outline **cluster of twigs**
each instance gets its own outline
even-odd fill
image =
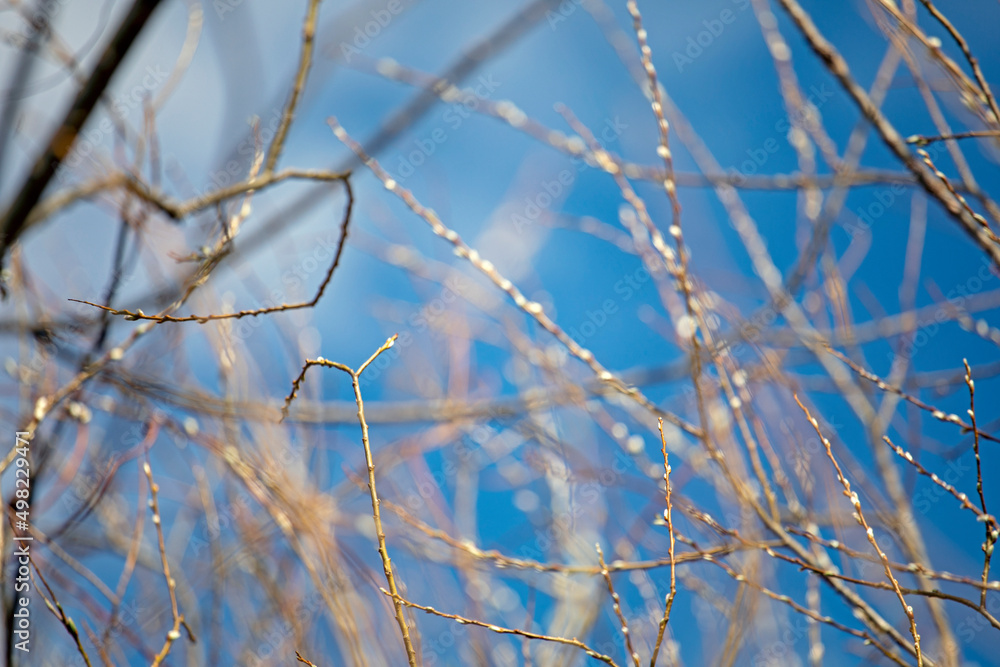
[[[798,167],[794,173],[740,174],[724,168],[673,97],[654,25],[637,2],[585,2],[576,9],[599,29],[633,80],[655,129],[645,143],[658,162],[646,165],[604,145],[567,105],[556,105],[566,128],[549,127],[510,101],[480,98],[462,88],[462,78],[572,3],[532,1],[437,76],[385,59],[357,56],[355,68],[417,91],[369,142],[356,140],[343,116],[328,119],[330,145],[343,144],[351,157],[336,169],[278,169],[319,58],[320,0],[308,0],[294,78],[269,142],[256,124],[246,177],[213,192],[180,199],[163,183],[157,131],[163,100],[146,100],[142,130],[123,130],[130,146],[66,186],[49,187],[78,134],[101,108],[112,74],[158,3],[136,1],[92,73],[67,56],[43,13],[32,49],[51,50],[84,85],[2,215],[5,301],[0,322],[9,356],[3,421],[31,439],[32,581],[38,664],[526,664],[828,664],[864,660],[877,664],[959,666],[1000,637],[1000,583],[990,570],[1000,524],[988,508],[1000,440],[989,407],[1000,329],[990,324],[1000,293],[985,284],[1000,271],[1000,209],[975,177],[969,146],[995,151],[1000,109],[967,39],[931,0],[869,3],[870,14],[885,38],[885,54],[867,90],[807,11],[794,0],[748,0],[776,73]],[[638,315],[616,303],[617,318],[637,317],[657,333],[674,360],[659,367],[626,348],[631,368],[613,369],[595,337],[583,339],[517,268],[458,233],[459,223],[427,206],[420,186],[404,187],[379,160],[384,148],[438,102],[467,105],[506,132],[525,136],[606,176],[621,204],[617,222],[544,214],[536,226],[592,237],[643,270],[651,285]],[[288,220],[330,190],[342,184],[344,203],[333,247],[312,295],[257,307],[238,305],[222,268],[287,232]],[[20,241],[57,234],[65,213],[88,202],[111,211],[119,224],[107,289],[87,296]],[[855,273],[861,263],[900,253],[845,206],[858,188],[890,188],[912,207],[896,309],[886,308]],[[712,190],[749,263],[755,300],[717,276],[685,201],[696,187]],[[428,299],[414,320],[412,306],[370,295],[336,297],[342,257],[355,250],[398,270]],[[393,335],[358,367],[319,356],[303,331],[332,322],[354,337],[364,308]],[[798,60],[817,60],[844,93],[857,122],[845,144],[835,139],[797,77]],[[924,247],[953,226],[967,236],[963,263],[980,285],[957,300],[930,282]],[[798,254],[787,270],[769,249],[767,233],[745,201],[746,192],[795,193],[795,214],[775,224],[798,233]],[[883,108],[904,65],[934,126],[907,139]],[[438,260],[425,242],[380,237],[369,223],[389,200],[453,257]],[[14,660],[16,563],[5,545],[2,585],[7,657]],[[295,180],[314,185],[270,222],[258,223],[259,198]],[[198,235],[183,256],[143,246],[152,234]],[[204,17],[193,7],[175,78],[189,68]],[[901,168],[863,167],[866,146],[879,140]],[[914,355],[955,346],[969,344],[949,364],[918,366]],[[121,298],[124,277],[142,266],[147,292]],[[961,99],[968,129],[955,130],[941,100]],[[476,354],[487,347],[504,355],[504,379]],[[353,397],[336,396],[336,379],[310,367],[346,373]],[[8,518],[0,544],[9,545],[17,511],[7,489]],[[246,320],[277,338],[239,335]],[[677,170],[681,150],[698,166],[694,173]],[[249,293],[271,289],[237,271]],[[986,535],[978,546],[966,538],[977,522]],[[0,470],[12,468],[14,450],[1,453]],[[933,302],[918,306],[922,279]],[[522,259],[542,261],[525,242]]]

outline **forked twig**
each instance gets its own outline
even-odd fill
[[[395,609],[395,617],[401,633],[409,665],[415,667],[417,663],[416,655],[404,614],[402,599],[399,594],[387,549],[385,535],[382,524],[376,485],[374,460],[370,446],[368,426],[365,416],[359,378],[365,369],[381,354],[392,347],[397,339],[397,335],[393,335],[379,348],[355,371],[344,364],[322,358],[311,360],[307,359],[299,375],[293,382],[292,390],[286,398],[282,411],[282,420],[287,416],[288,408],[296,396],[308,369],[313,366],[322,366],[336,368],[350,375],[358,411],[358,417],[362,431],[362,439],[368,474],[368,483],[378,544],[378,549],[382,562],[384,574],[389,586]]]
[[[295,651],[296,657],[298,662],[304,663],[310,667],[318,667],[309,660],[303,657],[299,651]]]
[[[428,224],[434,233],[452,244],[457,255],[467,259],[473,266],[510,297],[518,308],[531,317],[565,346],[569,353],[587,365],[600,380],[633,400],[656,415],[691,434],[701,438],[703,430],[672,413],[662,410],[651,401],[636,387],[626,385],[621,378],[602,365],[596,358],[592,351],[580,345],[549,317],[540,303],[527,299],[519,288],[501,274],[492,262],[482,257],[476,249],[471,247],[453,230],[444,225],[436,213],[421,204],[410,191],[403,187],[385,171],[375,158],[370,156],[360,144],[351,137],[335,118],[331,117],[327,121],[336,137],[356,154],[385,186]]]

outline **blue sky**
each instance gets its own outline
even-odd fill
[[[666,367],[685,356],[659,295],[635,254],[576,228],[598,229],[612,240],[622,234],[623,196],[611,177],[461,103],[438,103],[374,156],[398,180],[613,372]],[[531,343],[558,356],[556,339],[532,322],[363,167],[351,178],[356,199],[350,242],[331,286],[315,310],[278,316],[240,335],[239,349],[253,359],[245,394],[274,401],[283,397],[304,356],[324,355],[356,367],[391,334],[410,335],[364,388],[371,402],[423,398],[509,396],[546,378],[514,352],[503,328],[518,325]],[[646,460],[658,461],[659,436],[632,412],[611,399],[599,408],[627,434],[608,435],[595,415],[573,408],[547,411],[538,419],[561,440],[580,444],[575,455],[614,476],[592,503],[583,477],[561,486],[542,475],[524,477],[535,443],[503,453],[520,436],[509,420],[496,419],[455,438],[491,461],[472,482],[446,471],[455,451],[444,449],[388,474],[387,488],[404,493],[407,475],[421,471],[440,481],[457,528],[474,528],[477,544],[512,554],[593,564],[589,543],[598,538],[612,560],[616,543],[646,522],[635,558],[663,558],[664,528],[648,525],[662,510],[656,477],[620,455],[628,437]],[[362,144],[418,90],[375,74],[373,65],[386,57],[425,73],[439,73],[515,11],[504,3],[376,2],[323,5],[316,59],[280,165],[323,169],[344,164],[351,156],[325,122],[332,116]],[[204,5],[203,36],[186,73],[158,114],[165,192],[182,199],[246,175],[253,145],[247,119],[259,117],[267,139],[296,67],[302,8],[224,1]],[[775,70],[749,0],[710,0],[697,3],[640,3],[660,81],[724,171],[745,175],[794,173],[799,167]],[[623,161],[657,165],[656,122],[647,100],[586,10],[568,0],[511,46],[455,84],[493,102],[508,101],[549,128],[572,133],[553,105],[564,104]],[[323,274],[345,203],[339,186],[309,211],[287,214],[308,187],[292,182],[257,194],[243,234],[250,237],[270,220],[283,231],[247,251],[242,248],[214,275],[210,294],[191,303],[192,312],[228,301],[238,309],[310,297]],[[882,183],[852,189],[831,233],[831,245],[847,280],[844,298],[859,323],[899,313],[912,214],[924,195]],[[766,303],[767,293],[711,187],[680,187],[684,233],[699,284],[747,315]],[[37,275],[47,294],[98,299],[115,232],[106,207],[83,203],[65,211],[24,241],[25,256],[52,263]],[[995,273],[982,270],[982,253],[939,205],[929,203],[915,306],[968,295],[986,298],[999,287]],[[141,106],[128,101],[165,90],[164,76],[182,51],[189,10],[180,3],[167,3],[112,85],[121,115],[141,127]],[[902,468],[932,559],[941,569],[975,574],[983,528]],[[775,8],[799,83],[841,154],[859,118],[855,104],[816,58],[783,13]],[[807,5],[822,33],[843,53],[860,85],[870,87],[887,44],[865,3]],[[800,193],[742,190],[743,199],[780,271],[790,271],[807,237]],[[842,397],[827,389],[823,367],[807,356],[792,372],[861,471],[874,469],[873,445]],[[975,367],[997,360],[996,346],[950,322],[925,329],[910,354],[916,371],[961,371],[963,356]],[[291,447],[317,446],[322,452],[304,466],[331,484],[343,484],[342,464],[358,469],[357,429],[353,424],[292,432]],[[716,656],[717,613],[682,588],[670,623],[688,665]],[[225,389],[209,344],[198,334],[180,343],[161,331],[137,348],[138,366],[156,369],[163,352],[182,344],[190,380],[215,393]],[[949,425],[922,420],[928,466],[950,471],[971,496],[969,441]],[[903,135],[937,133],[909,71],[899,67],[882,110]],[[1000,60],[992,47],[996,11],[957,4],[943,8],[977,51],[986,79],[994,82]],[[150,252],[187,254],[214,231],[211,210],[183,224],[151,224],[146,239]],[[394,557],[415,599],[433,600],[436,583],[462,579],[405,552],[398,542]],[[673,465],[691,499],[723,517],[734,511],[686,468],[695,441],[677,433]],[[980,128],[939,70],[924,67],[946,118],[955,130]],[[68,82],[29,97],[31,132],[40,136],[56,121]],[[555,553],[537,544],[553,515],[569,516],[585,547]],[[985,192],[996,190],[996,144],[963,143],[971,169]],[[642,387],[652,400],[694,422],[698,416],[682,381]],[[967,664],[991,664],[990,632],[965,632],[963,608],[952,616]],[[508,624],[518,624],[530,597],[524,581],[513,576],[492,600]],[[68,5],[59,18],[73,44],[86,44],[99,2]],[[351,400],[350,385],[341,373],[311,376],[304,393],[312,398]],[[617,578],[627,605],[640,610],[642,587],[663,588],[664,568],[649,575]],[[589,641],[625,660],[608,601]],[[671,220],[671,204],[656,184],[637,183],[654,221],[664,231]],[[889,374],[892,347],[879,339],[853,351],[878,375]],[[116,141],[100,126],[104,110],[88,124],[93,148],[79,162],[115,156]],[[901,173],[902,166],[873,132],[860,164]],[[0,195],[8,199],[32,146],[25,140],[5,160]],[[433,283],[376,255],[405,259],[404,247],[452,283]],[[156,277],[141,269],[125,284],[119,306],[134,307]],[[802,601],[807,591],[802,573],[778,566],[775,587]],[[963,415],[968,399],[960,388],[942,395],[926,389],[922,399]],[[985,377],[975,385],[984,421],[991,424],[997,384]],[[791,616],[778,609],[792,635],[784,644],[803,661],[809,644]],[[888,432],[895,441],[910,441],[913,413],[901,406]],[[672,133],[674,164],[679,173],[698,172],[696,160]],[[788,393],[761,386],[759,397],[774,415],[788,409]],[[412,435],[412,426],[373,428],[375,448]],[[417,619],[426,637],[454,630],[452,623],[420,614]],[[543,627],[557,616],[557,604],[540,593],[535,620]],[[824,628],[829,656],[850,655],[853,644]],[[964,66],[948,37],[924,13],[920,22]],[[635,48],[630,21],[622,3],[611,14]],[[367,534],[347,539],[364,558],[375,558]],[[828,614],[851,623],[849,612],[830,594]],[[479,490],[474,508],[462,507],[463,482]],[[812,438],[801,415],[788,412],[788,427]],[[933,159],[949,175],[957,169],[944,150]],[[569,375],[583,381],[590,371],[571,359]],[[450,328],[435,325],[445,311],[463,322]],[[101,424],[111,438],[125,427],[109,419]],[[365,513],[366,496],[355,494],[348,506]],[[690,566],[699,577],[720,574],[705,564]],[[996,469],[992,447],[983,454],[985,470]],[[35,75],[55,77],[59,71],[43,63]],[[133,324],[121,323],[112,331],[121,339]],[[58,304],[56,312],[79,312],[77,305]],[[990,308],[973,316],[994,323]],[[476,341],[455,346],[470,330]],[[454,664],[443,646],[440,664]],[[828,326],[835,312],[817,318]]]

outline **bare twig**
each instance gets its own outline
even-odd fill
[[[171,575],[166,549],[158,500],[159,485],[154,482],[147,452],[146,459],[143,463],[143,470],[148,481],[150,493],[150,507],[157,536],[159,552],[162,565],[162,569],[169,593],[171,613],[173,618],[172,628],[167,632],[163,646],[152,662],[152,667],[156,667],[164,662],[171,649],[173,642],[180,638],[180,630],[182,625],[186,626],[183,616],[179,610],[176,592],[176,581]],[[190,636],[190,629],[187,628]]]
[[[875,540],[874,531],[865,519],[857,493],[852,491],[850,482],[845,476],[832,451],[830,441],[823,435],[818,422],[809,412],[796,395],[795,400],[804,413],[816,432],[824,447],[827,455],[834,467],[839,481],[844,488],[844,495],[849,498],[854,508],[854,517],[861,527],[865,530],[868,541],[879,556],[885,572],[908,619],[918,665],[923,665],[923,657],[920,644],[920,636],[917,631],[914,613],[912,607],[906,602],[898,582],[893,574],[887,557]]]
[[[4,261],[7,251],[25,229],[28,217],[61,164],[72,148],[77,136],[86,123],[92,111],[145,25],[158,5],[160,0],[135,0],[119,25],[115,35],[107,45],[86,82],[79,90],[70,108],[36,160],[24,184],[16,189],[17,194],[14,201],[6,211],[2,220],[3,236],[0,240],[0,264]]]
[[[391,348],[397,339],[397,335],[393,335],[355,371],[344,364],[320,358],[306,361],[298,377],[294,380],[291,392],[286,399],[282,414],[283,419],[291,403],[295,398],[308,369],[313,366],[323,366],[335,368],[348,374],[351,378],[358,411],[358,417],[362,430],[362,439],[368,474],[368,483],[379,551],[382,561],[384,574],[388,583],[396,612],[396,620],[400,630],[409,665],[413,667],[417,664],[415,651],[403,611],[403,602],[400,598],[387,549],[385,535],[382,524],[376,485],[374,460],[370,444],[359,380],[361,374],[379,355]]]
[[[650,667],[655,667],[658,655],[663,639],[665,630],[669,622],[671,610],[676,594],[676,572],[675,539],[672,513],[671,488],[670,476],[671,470],[663,429],[662,421],[658,421],[661,443],[661,450],[664,460],[664,474],[666,507],[664,511],[664,518],[668,527],[669,540],[670,588],[665,600],[665,607],[663,616],[659,624],[656,641],[650,662]]]
[[[422,605],[403,599],[399,598],[404,605],[438,616],[454,620],[462,625],[472,625],[490,630],[495,633],[516,635],[522,637],[572,646],[583,650],[588,656],[613,666],[618,665],[611,657],[596,651],[577,639],[572,639],[535,633],[523,630],[508,628],[478,620],[440,611],[432,607]],[[392,595],[389,591],[382,589],[383,594]]]
[[[312,308],[318,304],[339,265],[346,242],[354,203],[353,192],[347,177],[343,179],[347,196],[347,201],[340,228],[341,233],[333,259],[313,298],[304,302],[280,304],[276,306],[240,311],[233,313],[220,313],[204,315],[176,316],[168,314],[147,315],[140,309],[133,311],[126,309],[116,309],[89,301],[74,299],[69,300],[98,308],[113,315],[123,316],[125,320],[132,321],[144,320],[159,323],[168,322],[172,323],[195,322],[202,324],[212,321],[228,319],[240,319],[244,317],[256,317],[267,314]]]
[[[619,595],[615,592],[612,580],[604,559],[603,551],[598,543],[596,549],[599,559],[601,574],[604,579],[613,603],[613,609],[620,623],[620,627],[629,656],[636,667],[638,667],[640,658],[633,646],[631,636],[626,618],[621,608],[621,603]]]

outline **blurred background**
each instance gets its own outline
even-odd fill
[[[381,557],[389,555],[415,665],[660,665],[997,664],[1000,594],[989,561],[996,534],[998,319],[997,161],[1000,120],[988,82],[998,81],[997,6],[985,3],[728,1],[637,3],[595,1],[475,3],[405,0],[297,3],[13,1],[0,4],[0,200],[5,234],[0,312],[0,421],[6,425],[2,486],[10,520],[3,526],[4,653],[14,665],[293,665],[395,665],[409,662]],[[15,431],[29,431],[32,652],[16,651],[15,464]],[[386,544],[380,551],[352,377],[335,368],[309,367],[293,401],[286,401],[306,360],[321,357],[358,369],[394,333],[400,337],[359,376]],[[59,137],[79,90],[96,85],[105,62],[114,66],[70,149]],[[122,58],[107,48],[130,20],[138,35]],[[40,182],[41,195],[18,215],[16,201]],[[51,179],[31,172],[44,155]],[[664,453],[670,453],[669,522]]]

